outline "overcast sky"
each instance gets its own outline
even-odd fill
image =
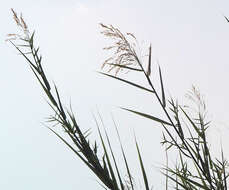
[[[214,121],[209,136],[213,151],[217,156],[219,149],[215,148],[221,143],[225,149],[225,153],[229,158],[228,143],[229,121],[228,117],[229,97],[228,83],[229,57],[229,24],[225,21],[223,14],[229,17],[229,2],[225,0],[152,0],[148,1],[104,0],[90,1],[70,0],[66,1],[54,0],[44,1],[8,0],[2,3],[0,9],[0,19],[1,23],[0,38],[1,65],[0,74],[1,97],[0,102],[1,127],[0,140],[0,189],[9,190],[15,189],[28,190],[53,189],[57,190],[94,189],[102,189],[98,183],[96,178],[63,143],[52,134],[43,124],[46,118],[52,113],[45,100],[46,98],[24,59],[20,56],[10,44],[5,42],[6,34],[17,32],[17,28],[13,20],[10,8],[14,8],[19,14],[21,11],[30,29],[36,31],[35,37],[43,55],[43,64],[49,79],[57,84],[66,106],[71,102],[80,125],[86,129],[91,128],[93,132],[92,138],[96,138],[96,130],[91,114],[98,107],[107,125],[108,130],[112,137],[113,129],[110,113],[112,112],[117,122],[131,162],[134,169],[139,168],[136,164],[136,151],[133,145],[134,140],[133,129],[137,135],[142,151],[151,183],[157,190],[163,188],[163,182],[159,169],[164,163],[164,152],[160,144],[161,138],[161,130],[159,125],[137,117],[118,109],[118,106],[138,109],[158,116],[162,115],[154,98],[139,90],[102,76],[95,72],[100,70],[101,64],[110,55],[101,49],[109,43],[100,33],[99,23],[111,24],[123,31],[134,33],[144,50],[151,42],[153,53],[153,61],[158,60],[163,72],[166,93],[183,101],[184,94],[191,88],[192,84],[196,85],[204,95],[208,108],[209,117]],[[112,139],[115,147],[117,142],[115,135]],[[137,183],[141,178],[140,174],[136,179]],[[133,73],[129,78],[136,79]],[[156,75],[153,80],[157,81]]]

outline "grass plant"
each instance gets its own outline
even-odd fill
[[[162,168],[162,172],[166,179],[165,189],[206,190],[227,190],[228,168],[228,162],[224,156],[222,150],[220,158],[214,158],[210,149],[206,133],[211,124],[206,118],[206,106],[203,98],[197,88],[193,86],[187,97],[193,101],[195,106],[195,111],[190,111],[189,107],[181,106],[178,101],[172,98],[168,98],[165,92],[162,72],[160,66],[157,67],[159,89],[156,88],[151,76],[156,71],[152,68],[151,51],[151,44],[148,50],[147,63],[143,62],[137,53],[136,49],[137,39],[132,33],[122,33],[119,29],[109,25],[100,24],[104,36],[113,40],[113,44],[103,49],[112,51],[112,55],[103,63],[102,70],[98,73],[117,80],[151,94],[160,107],[166,119],[162,119],[155,115],[153,115],[128,108],[120,108],[138,116],[143,117],[159,124],[162,128],[162,145],[166,147],[167,161],[169,158],[170,149],[174,149],[177,153],[178,159],[176,166],[170,166],[167,164]],[[62,127],[70,139],[71,143],[54,130],[55,128],[49,127],[50,131],[54,133],[64,144],[72,150],[75,154],[98,178],[101,184],[105,189],[118,190],[135,190],[139,189],[133,181],[133,175],[124,149],[120,138],[117,126],[115,125],[125,168],[125,172],[123,173],[118,163],[110,142],[108,133],[103,136],[98,122],[95,117],[96,128],[97,127],[100,139],[92,143],[89,137],[89,131],[83,131],[78,124],[71,107],[65,108],[62,103],[60,94],[56,85],[51,85],[42,66],[42,56],[40,55],[39,48],[34,44],[35,32],[30,33],[27,25],[22,16],[18,16],[16,12],[12,8],[13,18],[21,32],[18,34],[9,34],[7,39],[25,59],[34,75],[38,81],[47,97],[48,103],[53,111],[53,115],[47,121],[57,127]],[[149,184],[149,180],[147,176],[144,164],[144,160],[141,154],[141,150],[135,137],[135,142],[140,168],[140,173],[143,179],[144,189],[149,190],[153,184]],[[143,75],[146,81],[146,86],[130,81],[132,79],[123,79],[119,73],[132,71],[139,75]],[[98,143],[102,143],[102,149],[98,150]],[[127,180],[122,176],[128,176]],[[100,157],[99,151],[102,153]]]

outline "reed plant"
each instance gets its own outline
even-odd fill
[[[102,70],[98,73],[139,89],[144,92],[150,93],[157,102],[166,119],[161,119],[160,117],[128,108],[120,108],[138,116],[143,117],[159,124],[162,128],[162,145],[166,147],[167,159],[171,149],[177,152],[177,162],[175,166],[171,166],[167,165],[161,168],[162,173],[166,178],[165,189],[176,189],[195,190],[199,189],[210,190],[227,190],[228,166],[228,162],[221,150],[221,158],[213,157],[207,137],[206,133],[211,124],[207,119],[206,114],[206,106],[203,98],[198,89],[193,86],[187,97],[195,103],[195,111],[190,111],[189,107],[180,105],[177,100],[167,97],[165,92],[162,72],[160,66],[157,67],[159,89],[157,89],[155,83],[152,79],[151,73],[156,71],[152,68],[151,45],[148,50],[147,61],[143,62],[136,49],[137,39],[132,33],[123,33],[117,28],[111,25],[100,24],[101,29],[104,36],[113,40],[112,44],[104,49],[112,51],[111,56],[106,60],[102,66]],[[56,127],[61,127],[69,137],[70,141],[63,137],[52,126],[48,127],[50,131],[56,135],[64,144],[72,150],[75,154],[97,177],[104,188],[114,190],[135,190],[140,189],[133,181],[134,177],[126,155],[126,153],[121,142],[117,126],[115,125],[122,155],[125,170],[121,169],[113,150],[107,133],[104,128],[105,136],[102,133],[99,125],[95,117],[95,122],[100,139],[93,142],[90,138],[88,131],[83,131],[78,124],[71,107],[67,108],[63,105],[60,94],[56,85],[51,85],[42,65],[42,55],[40,54],[39,47],[34,44],[35,32],[30,32],[27,25],[22,16],[18,16],[16,12],[12,8],[13,18],[21,32],[8,35],[8,42],[23,56],[47,97],[48,103],[54,113],[47,121]],[[135,144],[140,167],[139,173],[142,175],[144,189],[149,190],[151,185],[147,176],[140,148],[135,138]],[[145,86],[134,82],[129,79],[121,78],[120,72],[130,72],[130,71],[143,76],[147,82]],[[102,144],[102,149],[99,150],[98,144]],[[126,174],[128,179],[123,179]]]

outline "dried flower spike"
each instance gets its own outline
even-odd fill
[[[133,70],[138,70],[142,71],[141,69],[137,68],[135,68],[139,65],[137,64],[139,60],[138,61],[137,55],[133,46],[135,46],[123,35],[125,34],[121,33],[119,29],[115,28],[111,25],[107,26],[109,25],[100,24],[100,26],[104,29],[101,33],[106,36],[113,39],[115,41],[113,45],[104,48],[104,50],[113,50],[114,52],[113,56],[109,57],[103,64],[102,67],[103,69],[106,65],[110,67],[109,68],[108,72],[110,72],[115,69],[115,75],[116,75],[121,71],[124,69]],[[127,35],[132,37],[132,40],[136,41],[136,37],[131,33],[127,33]]]
[[[23,18],[22,14],[20,15],[20,19],[18,16],[16,12],[11,8],[11,10],[13,14],[13,18],[16,23],[22,31],[22,34],[9,34],[6,36],[11,38],[6,39],[6,41],[19,39],[28,40],[29,38],[29,33],[28,26]]]

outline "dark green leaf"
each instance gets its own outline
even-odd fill
[[[161,87],[162,97],[162,101],[163,107],[167,107],[166,106],[165,94],[164,90],[162,76],[160,66],[159,67],[159,71],[160,81]]]
[[[122,79],[118,77],[111,75],[101,72],[97,72],[99,73],[110,77],[124,82],[131,85],[141,89],[145,90],[149,92],[153,93],[155,92],[151,90],[141,86],[132,82],[128,81],[124,79]]]
[[[148,66],[147,70],[146,75],[149,77],[151,73],[151,45],[150,43],[149,52],[148,65]]]
[[[163,124],[172,126],[173,125],[163,120],[153,116],[147,114],[132,110],[124,108],[120,108],[128,111],[129,111],[136,114],[144,117],[155,121],[160,123],[164,123]]]
[[[141,156],[140,152],[136,139],[135,140],[136,146],[138,154],[140,164],[143,177],[146,190],[149,190],[149,188],[147,176],[145,171],[143,162]]]

